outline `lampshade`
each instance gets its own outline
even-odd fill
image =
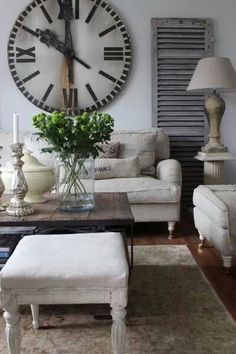
[[[198,91],[210,91],[214,90],[223,92],[226,91],[232,91],[236,90],[236,74],[229,58],[225,57],[205,57],[207,58],[200,59],[193,74],[192,78],[187,88],[187,91],[193,90]]]

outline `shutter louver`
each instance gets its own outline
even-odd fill
[[[152,89],[153,97],[152,101],[153,121],[153,126],[157,126],[163,128],[170,137],[170,141],[171,157],[176,159],[182,164],[183,178],[183,194],[182,201],[184,205],[192,205],[192,190],[198,185],[203,183],[203,164],[193,158],[205,143],[205,115],[203,109],[204,95],[197,93],[185,92],[197,63],[200,58],[212,55],[213,47],[212,22],[208,19],[194,19],[152,18],[153,44],[153,51],[152,70],[153,80]]]

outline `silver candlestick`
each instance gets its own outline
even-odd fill
[[[17,143],[10,145],[12,151],[12,155],[14,159],[13,164],[13,169],[14,167],[11,185],[12,198],[10,200],[9,205],[6,210],[9,215],[14,216],[24,216],[29,215],[33,213],[33,208],[31,204],[27,203],[24,199],[25,195],[28,191],[28,186],[22,170],[22,167],[24,163],[21,159],[23,155],[22,150],[24,144]]]
[[[0,211],[2,211],[6,209],[6,207],[2,201],[1,202],[2,195],[5,189],[4,184],[1,177],[1,170],[0,172]]]

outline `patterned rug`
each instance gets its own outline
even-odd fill
[[[186,246],[162,246],[136,246],[134,255],[135,265],[130,283],[129,300],[127,319],[127,342],[125,354],[232,354],[236,353],[236,324],[221,303],[201,273],[189,250]],[[28,307],[21,308],[23,333],[22,354],[111,354],[110,329],[110,320],[95,320],[93,316],[93,307],[86,305],[62,306],[41,306],[40,313],[40,321],[42,326],[38,331],[32,330],[30,313]],[[7,354],[4,331],[5,325],[1,315],[0,322],[0,354]]]

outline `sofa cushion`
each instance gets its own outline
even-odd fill
[[[110,142],[99,145],[103,148],[102,149],[104,150],[99,153],[99,158],[117,158],[119,153],[119,149],[120,143],[118,142],[112,143],[114,142]]]
[[[175,203],[180,201],[181,192],[181,188],[173,184],[161,181],[149,176],[141,176],[143,177],[125,178],[118,178],[98,180],[95,181],[95,192],[126,192],[130,203],[137,204],[148,203]]]
[[[150,134],[155,136],[156,138],[154,152],[155,150],[155,162],[164,159],[169,158],[169,141],[168,137],[162,129],[158,128],[151,128],[149,129],[138,130],[120,131],[113,131],[111,138],[113,142],[119,142],[119,138],[121,141],[129,134],[137,134],[141,135],[142,134],[146,136]],[[31,151],[33,155],[43,164],[52,167],[55,165],[55,155],[46,153],[41,153],[41,148],[49,146],[45,142],[41,140],[37,142],[37,136],[32,134],[32,132],[25,135],[24,140],[25,148]],[[142,174],[155,175],[155,169],[152,164],[152,166],[146,167]],[[9,150],[9,156],[8,160],[12,157]],[[8,151],[8,145],[6,143],[7,149],[4,149]],[[123,153],[117,157],[121,158]],[[1,159],[3,161],[3,165],[6,159]],[[132,156],[138,154],[132,153]],[[1,131],[0,136],[1,138]],[[127,157],[129,156],[122,156]]]
[[[149,132],[141,131],[135,130],[137,131],[116,131],[112,133],[111,138],[111,142],[120,142],[120,146],[118,158],[125,158],[133,156],[138,156],[140,164],[141,174],[154,174],[155,172],[154,166],[155,162],[155,152],[157,136],[157,132]]]
[[[107,179],[111,178],[128,177],[137,177],[140,173],[139,163],[139,159],[137,156],[121,159],[113,158],[95,159],[95,179]]]

